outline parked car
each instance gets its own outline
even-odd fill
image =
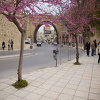
[[[53,45],[57,45],[57,42],[55,41],[52,42]]]
[[[37,41],[37,46],[41,46],[42,45],[42,41]]]
[[[30,38],[26,38],[25,40],[25,44],[30,44],[31,43],[31,39]]]

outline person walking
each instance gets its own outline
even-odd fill
[[[96,51],[97,45],[96,38],[94,41],[95,46],[94,55],[96,55]]]
[[[14,43],[11,39],[10,45],[11,43],[11,50],[13,50],[13,45]]]
[[[91,51],[92,49],[91,54],[91,56],[94,56],[95,48],[94,40],[91,45]]]
[[[10,50],[10,43],[11,43],[9,39],[8,44],[8,50]]]
[[[86,42],[86,46],[87,56],[89,56],[90,48],[90,42],[88,42],[90,41]]]
[[[98,60],[98,65],[100,62],[100,45],[99,43],[97,48],[98,52],[98,57],[99,55]]]
[[[5,50],[5,42],[3,40],[2,45],[2,49]]]

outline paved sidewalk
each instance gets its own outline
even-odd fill
[[[11,84],[15,82],[17,79],[17,77],[12,76],[12,77],[5,79],[1,79],[0,82],[0,100],[100,100],[100,64],[97,63],[98,56],[90,57],[92,56],[88,57],[85,54],[84,56],[80,58],[81,65],[73,65],[73,64],[75,61],[75,59],[65,63],[57,67],[47,68],[42,69],[29,73],[23,75],[23,79],[26,79],[29,83],[29,85],[27,87],[20,89],[19,90],[14,88]]]

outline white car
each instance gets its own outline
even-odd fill
[[[56,41],[52,41],[54,42],[51,44],[56,45],[57,45],[57,42]]]
[[[30,44],[31,43],[31,39],[30,38],[26,38],[25,40],[25,44]]]
[[[41,41],[37,41],[37,46],[41,46],[42,44],[42,42]]]

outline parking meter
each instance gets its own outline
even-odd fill
[[[56,67],[57,65],[57,55],[59,52],[59,50],[57,49],[55,50],[53,50],[53,57],[56,61]]]
[[[33,47],[33,42],[31,38],[30,43],[30,49],[34,48]]]

